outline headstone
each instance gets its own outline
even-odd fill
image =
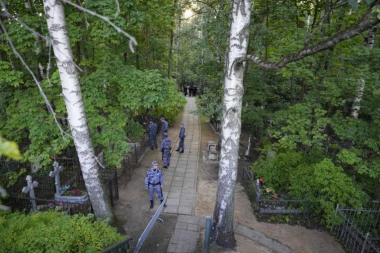
[[[54,177],[55,180],[56,194],[60,195],[61,188],[60,181],[60,177],[59,173],[63,171],[63,166],[61,165],[56,161],[54,161],[53,166],[54,167],[54,171],[50,171],[49,175],[50,177]]]
[[[40,168],[39,157],[37,156],[35,156],[35,162],[31,163],[31,169],[32,173],[33,173],[37,172]]]
[[[25,187],[23,187],[22,192],[26,194],[28,192],[31,199],[32,206],[32,210],[33,212],[37,210],[37,206],[35,198],[34,189],[34,188],[38,186],[38,182],[36,181],[35,180],[32,184],[32,178],[29,174],[26,178],[27,184],[29,184]]]

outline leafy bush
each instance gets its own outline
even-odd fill
[[[20,213],[6,213],[0,214],[0,252],[10,252],[14,253],[23,252],[79,252],[98,252],[125,238],[125,237],[117,233],[116,229],[109,226],[107,221],[93,220],[94,216],[83,216],[75,215],[71,217],[52,211],[46,212],[39,212],[27,215]]]
[[[342,167],[334,165],[330,159],[324,158],[320,154],[317,149],[313,149],[308,153],[304,152],[290,151],[279,153],[269,160],[263,156],[251,167],[257,177],[263,177],[266,185],[277,192],[285,192],[295,199],[304,199],[307,197],[309,201],[319,203],[313,206],[311,212],[322,216],[322,222],[329,225],[333,220],[335,208],[337,204],[344,207],[348,206],[356,208],[362,207],[368,200],[368,196],[364,193],[344,171]]]

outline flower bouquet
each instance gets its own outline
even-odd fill
[[[65,207],[64,203],[62,202],[58,203],[60,204],[53,203],[49,203],[46,205],[41,205],[37,206],[37,211],[43,212],[46,211],[55,211],[60,212],[64,214],[68,214],[70,213],[69,208]]]
[[[69,185],[62,187],[59,194],[56,193],[55,196],[55,200],[57,201],[61,201],[73,203],[83,203],[87,201],[88,199],[88,195],[86,191],[81,190],[77,188],[73,188]]]

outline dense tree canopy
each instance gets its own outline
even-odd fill
[[[105,152],[105,162],[112,166],[119,166],[123,153],[128,151],[127,141],[138,141],[144,131],[143,125],[138,120],[139,115],[155,116],[156,112],[166,116],[171,120],[184,104],[183,98],[178,95],[174,82],[163,77],[166,73],[168,58],[169,27],[175,18],[172,14],[175,7],[171,1],[120,1],[119,12],[115,1],[75,1],[78,5],[109,18],[117,25],[135,36],[138,43],[135,54],[130,51],[128,39],[104,21],[65,3],[66,20],[75,60],[79,71],[86,112],[94,145],[98,152]],[[3,31],[0,48],[1,117],[0,130],[4,136],[19,143],[25,158],[32,162],[36,162],[42,167],[51,164],[51,157],[58,154],[67,147],[72,146],[72,139],[62,136],[37,87],[30,74],[12,52]],[[64,131],[69,131],[65,106],[62,96],[58,71],[56,69],[52,49],[45,40],[48,36],[46,23],[44,19],[42,1],[3,1],[5,5],[1,17],[14,47],[36,76],[55,112],[55,115]]]

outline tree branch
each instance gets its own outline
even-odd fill
[[[20,60],[25,67],[31,75],[36,83],[42,97],[46,105],[48,110],[52,115],[54,119],[54,120],[58,127],[61,133],[63,139],[65,139],[64,135],[71,137],[70,135],[63,130],[56,117],[56,114],[45,94],[40,84],[34,74],[29,67],[25,62],[14,46],[1,19],[0,20],[0,26],[2,29],[6,38],[14,53]]]
[[[110,24],[111,26],[115,28],[115,30],[123,34],[129,38],[129,46],[130,50],[134,53],[134,46],[138,45],[137,44],[137,42],[135,38],[126,32],[116,25],[106,17],[101,15],[97,13],[82,7],[82,6],[76,4],[71,2],[68,0],[60,0],[63,2],[73,6],[81,10],[99,18]]]
[[[362,21],[333,36],[324,41],[321,42],[307,48],[304,48],[298,52],[290,55],[284,58],[278,62],[266,62],[258,57],[259,56],[249,55],[245,58],[239,58],[235,60],[235,63],[239,62],[248,61],[248,60],[252,61],[261,67],[269,69],[278,70],[282,69],[288,64],[302,59],[308,56],[310,56],[330,48],[334,48],[335,46],[341,42],[355,37],[359,35],[363,32],[369,29],[380,22],[376,15],[373,19],[374,20],[370,20],[370,15],[372,11],[373,5],[372,5],[364,16]],[[378,0],[373,3],[378,2]]]

